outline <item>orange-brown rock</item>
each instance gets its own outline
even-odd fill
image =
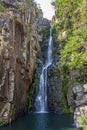
[[[27,105],[28,91],[31,84],[36,61],[36,55],[37,53],[40,49],[38,39],[38,24],[37,24],[39,20],[37,17],[36,6],[37,5],[33,4],[33,8],[27,6],[26,1],[25,3],[25,9],[24,7],[22,11],[20,11],[15,8],[10,7],[6,10],[5,14],[0,14],[0,121],[10,122],[20,113],[22,113],[26,111],[27,109]]]

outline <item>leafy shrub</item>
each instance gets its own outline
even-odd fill
[[[87,115],[85,115],[80,118],[80,122],[83,128],[83,130],[87,130]]]
[[[85,0],[54,0],[56,1],[51,4],[56,8],[53,24],[53,41],[57,44],[53,44],[56,46],[57,45],[59,52],[59,56],[58,67],[60,71],[61,86],[62,90],[63,98],[62,100],[65,108],[67,109],[68,104],[67,103],[67,96],[68,90],[70,86],[68,85],[69,83],[72,87],[74,83],[75,82],[81,82],[82,84],[87,82],[87,4],[83,1]],[[72,72],[78,72],[78,74],[74,76],[71,77]],[[67,35],[68,36],[64,39],[63,40],[63,35],[65,31]],[[73,80],[74,82],[72,82]]]

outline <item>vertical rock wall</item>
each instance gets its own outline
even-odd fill
[[[29,86],[31,85],[32,81],[33,74],[36,61],[36,55],[39,50],[40,50],[38,36],[38,23],[39,19],[38,17],[40,13],[38,15],[37,12],[37,8],[35,3],[31,3],[33,4],[30,8],[28,4],[29,3],[23,2],[25,3],[20,2],[20,5],[22,6],[17,5],[17,7],[13,2],[5,0],[5,7],[7,7],[5,13],[1,13],[0,16],[0,122],[4,122],[6,123],[10,122],[20,113],[22,113],[26,111],[27,109],[27,103]]]

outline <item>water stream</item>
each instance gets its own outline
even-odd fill
[[[42,113],[47,112],[47,71],[48,67],[52,64],[52,28],[50,28],[50,36],[48,44],[48,48],[47,55],[46,63],[43,65],[42,70],[40,77],[39,86],[39,90],[36,97],[35,104],[36,112]]]

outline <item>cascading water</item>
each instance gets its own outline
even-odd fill
[[[47,71],[48,67],[52,64],[52,28],[50,28],[50,36],[48,46],[47,57],[45,65],[43,65],[40,77],[39,85],[39,89],[36,97],[35,104],[36,112],[42,113],[47,112]]]

